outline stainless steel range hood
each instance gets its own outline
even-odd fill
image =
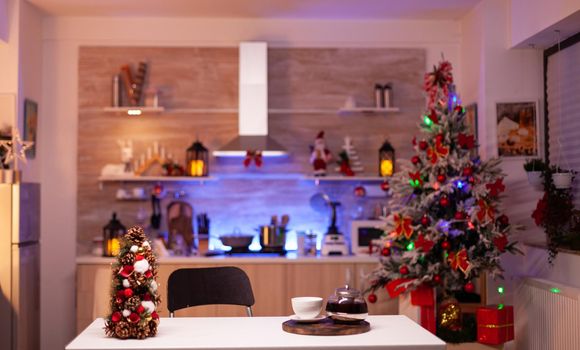
[[[268,91],[267,62],[267,42],[242,42],[239,47],[239,135],[220,149],[212,152],[215,157],[234,157],[245,156],[248,151],[261,151],[264,157],[289,155],[287,150],[277,142],[268,136]]]

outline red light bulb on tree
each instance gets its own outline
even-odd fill
[[[442,249],[447,250],[450,248],[450,243],[446,240],[442,242],[441,245]]]
[[[434,284],[440,284],[441,282],[441,276],[438,274],[436,274],[434,275],[432,280]]]
[[[403,265],[399,268],[399,272],[403,275],[405,275],[409,273],[409,271],[408,267]]]

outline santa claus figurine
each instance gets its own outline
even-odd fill
[[[312,151],[310,159],[310,162],[313,166],[314,172],[314,176],[325,176],[328,162],[333,158],[330,152],[326,147],[324,139],[324,131],[320,131],[317,136],[314,143],[314,147],[311,147]]]

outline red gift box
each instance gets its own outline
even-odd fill
[[[477,324],[477,339],[479,343],[494,345],[499,345],[514,339],[514,325],[513,306],[504,306],[500,307],[496,306],[479,307],[476,312]]]

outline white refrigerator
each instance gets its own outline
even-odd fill
[[[18,184],[0,184],[0,348],[10,350],[38,350],[40,346],[40,250],[39,244],[40,228],[40,184],[28,183]]]

